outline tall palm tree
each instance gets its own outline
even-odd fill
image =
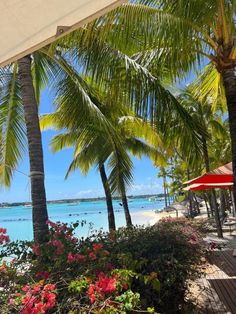
[[[48,227],[46,223],[48,219],[45,188],[44,181],[44,174],[43,153],[41,136],[38,113],[38,105],[36,99],[31,70],[31,56],[29,55],[19,60],[18,64],[19,66],[19,74],[24,112],[27,134],[30,166],[31,193],[33,213],[32,211],[33,219],[34,240],[39,243],[44,241],[48,234]]]
[[[107,130],[110,126],[96,106],[86,93],[87,86],[81,77],[81,73],[91,73],[94,80],[98,82],[105,82],[108,93],[113,94],[113,102],[122,100],[131,106],[141,115],[154,121],[159,120],[163,130],[168,129],[169,119],[172,115],[184,122],[189,131],[196,130],[195,126],[191,118],[170,93],[163,86],[157,78],[143,66],[126,54],[111,44],[111,40],[102,40],[100,35],[104,29],[104,23],[95,22],[96,29],[89,25],[49,47],[44,48],[31,56],[32,62],[33,78],[36,102],[39,103],[40,88],[47,83],[48,79],[56,81],[58,87],[58,94],[63,91],[62,99],[68,97],[81,99],[81,106],[79,107],[80,117],[85,116],[92,121],[94,117],[100,117],[100,121]],[[12,174],[23,152],[24,131],[22,116],[22,96],[20,85],[27,87],[28,89],[24,88],[25,94],[24,99],[28,99],[28,93],[33,84],[19,84],[18,73],[18,66],[13,65],[1,70],[1,87],[4,91],[0,103],[3,104],[0,109],[4,113],[0,128],[4,139],[1,151],[1,162],[0,166],[2,183],[9,185]],[[41,157],[37,162],[33,156],[37,154],[35,145],[31,144],[31,183],[35,185],[35,181],[40,181],[40,197],[36,198],[35,188],[32,189],[33,212],[35,207],[42,209],[40,229],[45,230],[44,234],[40,231],[34,234],[36,240],[40,241],[47,234],[45,223],[47,215],[43,189],[43,165]],[[74,88],[67,90],[60,80],[62,76],[68,81],[73,81]],[[192,133],[196,146],[200,146],[200,136],[198,131]],[[27,57],[19,63],[22,73],[26,71]],[[71,111],[71,117],[70,126],[76,122],[72,117],[79,117]],[[32,144],[32,137],[33,129],[27,132]],[[14,119],[15,127],[11,129],[10,119]],[[9,83],[9,77],[13,78],[12,89]],[[3,125],[7,126],[9,132],[5,133]],[[108,136],[112,137],[114,133],[110,132]],[[9,145],[10,141],[14,143],[18,145]],[[114,140],[114,146],[120,143]],[[31,89],[31,100],[34,94]],[[30,125],[26,120],[28,130]],[[36,139],[40,141],[39,133]],[[11,93],[15,95],[8,98]],[[68,66],[68,58],[71,62]],[[40,213],[38,208],[35,212]],[[143,82],[142,88],[139,86]],[[37,219],[37,215],[32,218]],[[16,118],[19,117],[18,123]]]
[[[44,115],[41,120],[41,125],[43,129],[50,127],[66,131],[54,137],[52,141],[52,147],[53,151],[57,151],[67,147],[74,147],[74,157],[69,167],[66,177],[72,172],[79,168],[85,175],[94,164],[99,170],[106,196],[109,228],[110,231],[115,229],[115,225],[111,194],[118,192],[121,197],[126,220],[127,227],[133,224],[130,216],[126,194],[127,186],[132,182],[132,162],[126,151],[130,152],[134,155],[140,157],[145,154],[152,158],[156,163],[161,160],[162,156],[154,146],[162,142],[150,124],[135,116],[127,107],[111,105],[111,101],[106,100],[102,102],[94,97],[94,101],[105,115],[108,121],[112,124],[118,139],[122,144],[120,147],[112,145],[106,129],[100,127],[96,124],[89,124],[84,127],[73,128],[69,128],[65,118],[62,123],[58,123],[61,112],[61,98],[58,98],[57,109],[55,113]],[[110,174],[108,179],[105,170],[105,161],[110,170]],[[73,101],[70,106],[77,106]],[[142,139],[147,140],[149,144],[145,143]],[[69,114],[66,118],[70,120]]]
[[[227,131],[224,126],[222,122],[222,111],[214,109],[208,98],[200,102],[198,98],[192,94],[188,87],[183,93],[179,95],[179,99],[181,103],[188,111],[194,117],[199,120],[209,137],[202,135],[203,155],[203,163],[205,167],[205,172],[209,172],[211,169],[211,165],[209,156],[209,152],[208,143],[213,139],[217,139],[224,140],[227,136]],[[217,228],[218,236],[222,238],[223,236],[222,228],[220,218],[219,209],[217,203],[216,195],[214,190],[211,190],[210,196],[210,201],[212,212],[214,211]],[[201,159],[199,164],[200,167]]]
[[[84,116],[91,123],[95,121],[108,130],[109,126],[104,116],[85,91],[87,87],[86,83],[66,60],[57,51],[50,48],[44,48],[39,51],[32,54],[21,59],[17,62],[2,69],[0,73],[1,86],[0,103],[0,135],[1,139],[0,154],[0,183],[6,186],[10,185],[12,176],[26,148],[26,140],[28,140],[28,145],[30,165],[31,194],[32,202],[34,241],[41,243],[47,238],[48,231],[47,222],[48,215],[47,211],[44,181],[44,172],[42,143],[38,115],[38,108],[40,96],[40,92],[49,82],[55,84],[61,92],[63,89],[62,82],[70,82],[72,93],[80,103],[79,109],[80,113],[76,119],[77,126],[84,121]],[[113,132],[109,131],[109,136],[111,143],[115,142],[119,145],[115,138],[112,140]],[[74,121],[71,117],[70,124],[72,125]],[[72,118],[74,112],[70,112]],[[64,91],[66,96],[68,91]]]
[[[100,27],[100,35],[102,40],[106,39],[112,46],[124,52],[140,65],[147,68],[152,74],[157,76],[169,73],[170,78],[174,81],[178,78],[184,78],[192,70],[202,68],[209,62],[204,71],[204,77],[200,79],[200,83],[206,83],[202,87],[197,89],[199,96],[203,93],[217,99],[221,96],[221,101],[225,101],[228,110],[232,149],[232,157],[234,177],[234,199],[236,204],[236,79],[235,68],[236,54],[235,31],[235,4],[233,0],[193,0],[185,1],[179,0],[175,1],[169,0],[136,0],[122,6],[103,17],[93,23],[93,27]]]

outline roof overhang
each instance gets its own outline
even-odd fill
[[[127,0],[9,0],[5,1],[0,1],[0,10],[1,14],[0,23],[0,66],[3,66],[39,49],[48,44],[85,24],[124,3]]]

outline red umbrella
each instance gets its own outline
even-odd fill
[[[227,182],[229,183],[218,183],[202,184],[192,184],[184,188],[183,190],[187,191],[191,190],[192,191],[202,190],[214,188],[229,188],[234,184],[231,182]]]
[[[201,176],[195,178],[188,181],[184,182],[184,184],[213,184],[211,185],[226,183],[233,183],[233,179],[232,162],[213,170]]]

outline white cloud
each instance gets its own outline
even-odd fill
[[[152,183],[145,184],[145,183],[138,184],[134,184],[129,188],[128,193],[129,194],[137,195],[142,194],[155,194],[162,193],[162,186],[161,184],[157,182],[154,182]]]
[[[104,191],[101,189],[88,189],[86,190],[82,190],[77,193],[76,193],[75,197],[81,198],[86,197],[84,198],[89,197],[95,197],[104,196]]]

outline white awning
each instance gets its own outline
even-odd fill
[[[52,42],[59,37],[62,36],[112,9],[125,2],[125,0],[0,0],[0,10],[1,14],[0,23],[0,66],[5,65],[22,57]]]

